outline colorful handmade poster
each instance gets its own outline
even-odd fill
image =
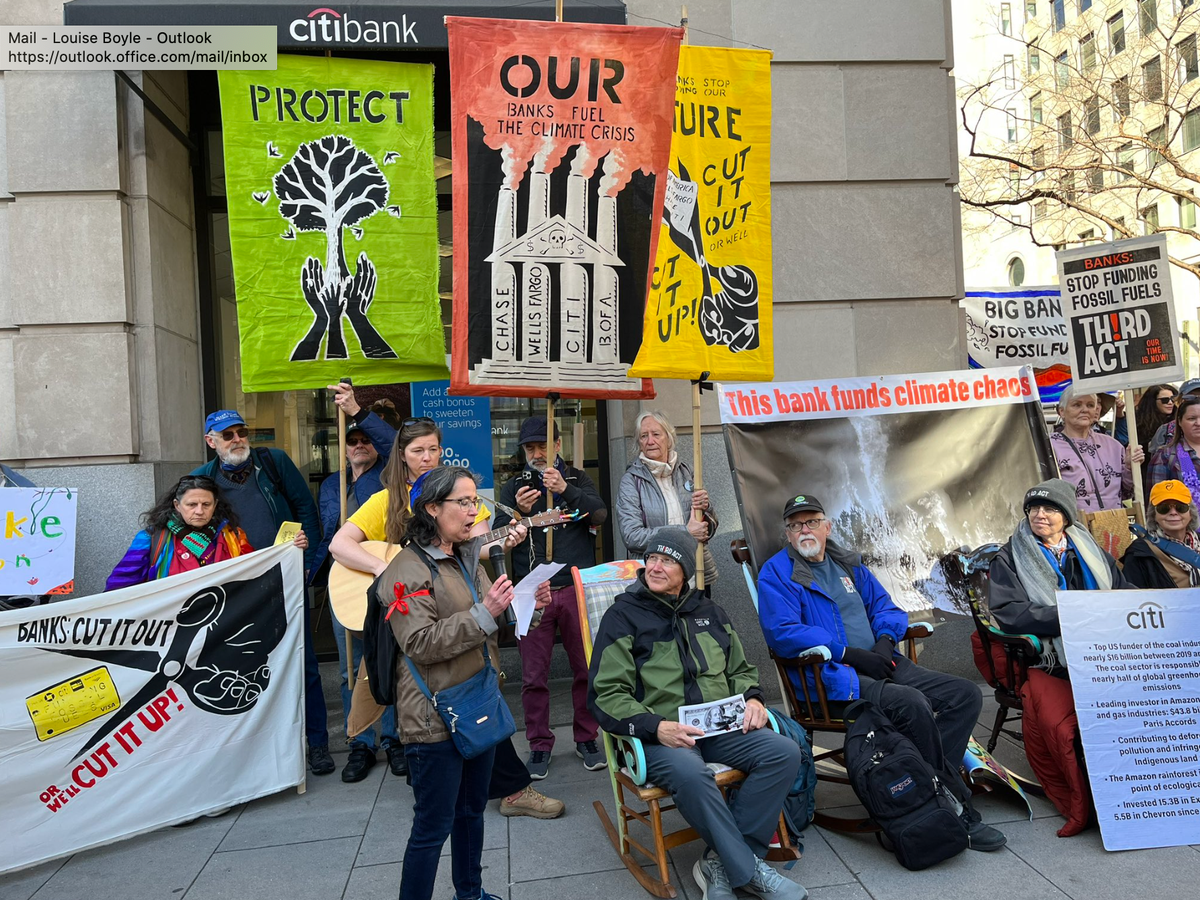
[[[71,488],[11,487],[0,489],[0,518],[3,522],[3,530],[0,534],[0,596],[55,594],[70,594],[74,588],[75,545],[76,541],[78,490]]]
[[[219,71],[230,234],[241,349],[242,385],[244,392],[322,387],[348,375],[362,385],[440,378],[446,375],[444,338],[437,289],[438,270],[437,209],[433,159],[432,65],[280,55],[277,71]]]
[[[630,398],[654,396],[651,383],[628,376],[641,340],[647,286],[658,239],[657,221],[665,196],[680,29],[650,28],[449,17],[448,23],[454,117],[452,136],[454,183],[454,298],[451,393],[538,397],[554,391],[571,397]]]
[[[630,374],[656,378],[696,379],[706,370],[710,378],[731,381],[773,379],[771,196],[770,173],[771,94],[770,51],[683,46],[680,53],[671,162],[655,266],[647,301],[642,345]]]

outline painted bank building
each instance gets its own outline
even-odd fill
[[[203,421],[207,411],[236,407],[246,419],[255,445],[280,447],[292,457],[314,490],[337,465],[336,409],[322,390],[242,393],[217,76],[213,71],[0,71],[0,460],[38,485],[78,487],[80,526],[76,550],[76,592],[98,591],[158,493],[204,460]],[[758,47],[772,50],[773,126],[771,151],[776,379],[965,369],[967,356],[955,301],[963,294],[955,147],[950,0],[713,0],[691,6],[690,43]],[[276,25],[280,52],[432,63],[441,304],[448,350],[451,318],[452,218],[449,76],[445,15],[554,19],[554,0],[373,2],[321,6],[285,0],[11,0],[0,7],[3,25]],[[564,458],[578,458],[608,498],[634,455],[632,424],[641,408],[661,408],[680,428],[680,456],[691,454],[690,391],[685,382],[659,382],[656,401],[559,400]],[[608,233],[587,235],[579,226],[581,205],[606,199],[569,195],[568,214],[530,223],[522,235],[500,205],[493,262],[499,271],[518,257],[520,240],[535,237],[547,245],[539,278],[571,281],[580,262],[618,264]],[[731,576],[718,583],[754,653],[766,657],[727,548],[741,530],[714,400],[706,394],[703,415],[706,484],[721,515],[721,530],[710,545]],[[646,26],[679,25],[680,6],[655,0],[565,0],[565,20]],[[516,439],[521,418],[545,410],[540,400],[491,399],[491,460],[497,490],[521,465]],[[498,338],[481,367],[503,373],[544,366],[536,333],[517,341]],[[401,418],[412,413],[410,385],[361,387],[359,402],[389,404]],[[612,314],[600,277],[579,314],[601,319]],[[611,517],[596,536],[607,559],[624,553]],[[515,303],[537,304],[539,284],[520,284]],[[492,314],[505,313],[497,295]]]

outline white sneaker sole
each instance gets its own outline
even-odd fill
[[[526,766],[532,780],[542,780],[546,778],[548,774],[549,763],[547,763],[546,768],[539,774],[530,769],[527,761]]]
[[[579,759],[584,760],[584,768],[589,771],[599,771],[607,768],[607,760],[600,761],[594,764],[588,765],[584,756],[578,749],[575,754]]]
[[[712,900],[709,896],[709,884],[703,873],[701,865],[703,860],[699,859],[694,863],[692,871],[693,878],[696,884],[702,890],[702,900]],[[732,888],[730,892],[736,896],[736,891]]]

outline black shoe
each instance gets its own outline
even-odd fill
[[[309,744],[308,751],[308,764],[311,771],[314,775],[324,775],[331,774],[335,769],[335,765],[327,745],[314,746]]]
[[[1006,836],[999,830],[982,822],[981,815],[970,806],[966,805],[960,817],[967,831],[969,848],[981,852],[990,852],[998,850],[1006,845]]]
[[[358,782],[366,778],[369,772],[376,762],[376,752],[363,744],[356,744],[351,747],[347,763],[342,771],[341,780],[346,783],[353,783]]]
[[[405,777],[408,773],[408,768],[403,745],[399,741],[391,740],[383,741],[383,748],[386,754],[392,774],[398,777]]]

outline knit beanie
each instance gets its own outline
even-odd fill
[[[683,526],[663,526],[655,530],[651,535],[643,559],[647,558],[652,554],[662,555],[678,562],[684,571],[685,581],[690,581],[695,574],[696,567],[697,541]]]
[[[1036,505],[1049,505],[1058,508],[1063,514],[1069,527],[1077,524],[1078,511],[1075,491],[1069,483],[1059,477],[1042,482],[1030,489],[1025,495],[1023,505],[1023,511],[1027,513],[1030,507]]]

